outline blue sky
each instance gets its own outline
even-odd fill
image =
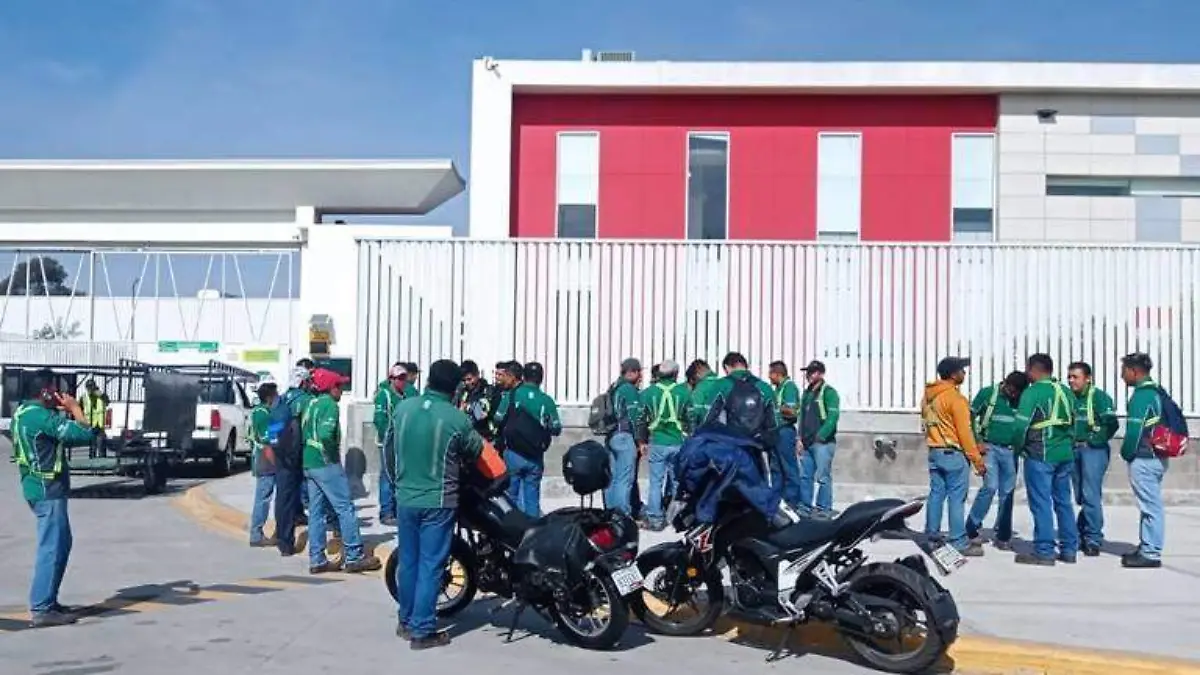
[[[632,49],[643,59],[768,60],[975,60],[1200,61],[1200,3],[1193,0],[825,0],[564,2],[560,0],[456,1],[348,0],[2,0],[0,16],[0,158],[273,157],[452,157],[466,176],[469,169],[470,61],[480,56],[576,59],[581,48]],[[428,218],[462,227],[466,218],[466,199],[461,196]]]

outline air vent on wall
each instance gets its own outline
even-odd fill
[[[605,51],[603,50],[595,51],[588,49],[583,49],[582,56],[584,61],[599,62],[631,62],[635,61],[635,52],[631,51]]]

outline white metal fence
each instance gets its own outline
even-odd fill
[[[917,409],[923,385],[943,355],[965,355],[975,360],[967,387],[973,390],[1020,366],[1029,353],[1050,352],[1062,370],[1073,359],[1092,363],[1099,385],[1124,400],[1117,359],[1132,351],[1147,351],[1156,363],[1155,375],[1189,413],[1200,412],[1200,385],[1197,381],[1197,292],[1200,288],[1200,248],[985,245],[515,241],[386,241],[360,242],[359,334],[355,378],[357,393],[365,396],[393,360],[474,359],[486,370],[503,358],[543,362],[547,375],[546,389],[563,404],[584,404],[615,377],[620,360],[633,355],[650,364],[670,357],[684,364],[697,357],[716,364],[728,349],[744,352],[760,372],[774,359],[786,361],[795,371],[812,358],[823,359],[847,409],[879,411]]]

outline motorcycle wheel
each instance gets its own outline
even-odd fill
[[[868,638],[856,633],[842,631],[843,637],[856,654],[874,668],[891,673],[912,673],[925,672],[946,654],[949,645],[934,627],[940,624],[941,617],[935,616],[935,608],[926,591],[926,581],[920,574],[905,566],[893,563],[882,563],[865,567],[851,578],[849,590],[875,617],[891,623],[897,633],[896,637],[886,640],[889,646],[899,648],[895,651],[883,648],[883,639]],[[889,604],[871,602],[873,597],[888,600]],[[904,608],[903,612],[897,613],[891,603],[899,604]]]
[[[449,617],[465,609],[473,600],[478,590],[476,563],[474,553],[469,544],[460,537],[454,537],[446,565],[437,607],[437,616],[442,617]],[[398,572],[399,554],[398,549],[393,549],[386,562],[384,573],[385,584],[392,598],[398,602]]]
[[[617,644],[629,625],[629,607],[619,593],[613,581],[606,575],[596,575],[587,571],[585,578],[588,594],[592,601],[590,608],[593,614],[585,617],[591,626],[590,630],[577,622],[585,618],[565,615],[562,607],[552,606],[549,610],[559,630],[570,643],[587,649],[598,650],[610,649]],[[598,611],[604,615],[598,619],[593,617]]]
[[[686,568],[681,568],[682,562],[675,556],[670,556],[664,555],[645,555],[638,558],[638,566],[646,581],[644,589],[630,598],[630,606],[635,614],[652,632],[675,637],[698,635],[711,628],[717,621],[724,607],[724,588],[722,576],[718,569],[697,570],[699,575],[697,579],[690,578]],[[701,607],[696,606],[694,599],[702,591],[707,602]]]

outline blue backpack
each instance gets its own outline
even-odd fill
[[[270,410],[267,428],[267,442],[275,448],[277,460],[283,467],[296,469],[300,467],[301,445],[300,417],[292,415],[292,404],[301,393],[297,390],[289,390],[280,398]]]
[[[1163,388],[1159,386],[1157,390],[1161,405],[1161,416],[1158,424],[1151,431],[1149,440],[1156,453],[1159,457],[1172,458],[1179,457],[1186,453],[1188,444],[1189,431],[1186,419],[1179,407]]]

